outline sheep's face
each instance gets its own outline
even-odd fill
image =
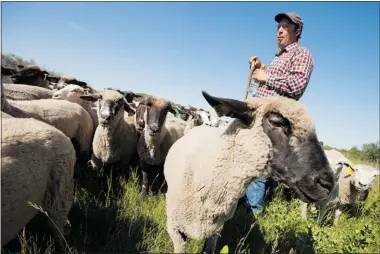
[[[12,82],[16,84],[39,85],[47,77],[49,73],[46,71],[41,70],[38,66],[27,66],[19,65],[20,70],[15,74],[16,75],[11,76]]]
[[[196,113],[198,115],[201,117],[203,124],[210,126],[212,126],[211,119],[211,115],[207,112],[203,110],[197,110]]]
[[[268,162],[268,169],[274,179],[283,182],[295,191],[300,199],[307,203],[314,202],[327,198],[331,191],[335,185],[334,174],[327,158],[316,136],[312,121],[303,106],[298,102],[294,100],[281,97],[273,97],[257,98],[244,102],[236,100],[224,98],[214,97],[202,91],[204,97],[215,110],[219,117],[226,116],[239,119],[244,125],[246,129],[251,129],[255,134],[262,129],[262,134],[261,138],[268,139],[268,143],[271,144],[271,156],[272,160]],[[269,154],[252,154],[252,156],[267,157]]]
[[[354,172],[352,183],[358,191],[363,192],[369,190],[372,186],[375,180],[376,176],[379,176],[380,172],[376,169],[370,166],[362,164],[361,164],[350,167],[352,168]]]
[[[125,99],[119,92],[111,90],[106,90],[101,93],[97,94],[86,95],[80,96],[81,99],[93,101],[97,101],[98,103],[97,112],[100,126],[109,126],[114,122],[118,122],[124,115],[124,109],[130,115],[134,114],[134,111],[126,101]]]
[[[86,94],[86,90],[83,88],[77,85],[67,85],[67,86],[54,93],[52,98],[54,99],[67,100],[71,102],[77,102],[82,99],[79,97]]]
[[[168,101],[150,96],[140,100],[139,107],[143,105],[146,107],[144,114],[145,130],[149,135],[153,136],[158,133],[161,129],[166,119],[166,116],[168,112],[175,114],[175,110],[173,108],[172,104]],[[141,116],[141,111],[136,117],[138,120]]]

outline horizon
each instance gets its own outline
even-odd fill
[[[277,50],[275,15],[280,12],[294,11],[300,14],[305,22],[299,45],[309,48],[314,59],[314,70],[307,89],[300,100],[311,114],[315,124],[318,137],[324,144],[341,149],[349,149],[355,146],[361,149],[362,145],[379,141],[379,2],[2,2],[2,54],[13,53],[27,60],[34,59],[36,63],[49,70],[75,76],[97,89],[112,87],[160,96],[180,104],[204,108],[215,114],[214,110],[208,105],[200,92],[204,90],[212,95],[243,100],[249,67],[248,58],[256,54],[266,66],[271,63]]]

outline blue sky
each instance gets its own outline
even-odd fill
[[[270,64],[277,49],[275,38],[276,32],[275,14],[279,12],[296,11],[303,17],[305,24],[300,44],[309,48],[314,58],[315,66],[308,88],[300,101],[306,105],[315,122],[319,138],[326,144],[342,148],[348,148],[379,140],[379,2],[185,2],[2,2],[2,52],[16,54],[28,59],[32,58],[45,68],[76,76],[97,88],[114,87],[161,96],[181,104],[189,104],[210,109],[201,94],[201,89],[218,96],[243,99],[248,70],[248,57],[258,55],[263,63]]]

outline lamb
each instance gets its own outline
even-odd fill
[[[342,154],[338,150],[333,149],[324,151],[334,171],[336,184],[333,190],[330,194],[329,197],[323,200],[316,202],[316,206],[319,210],[317,221],[318,224],[320,224],[325,215],[330,208],[335,208],[335,212],[333,224],[336,226],[338,223],[338,219],[342,212],[342,206],[352,204],[357,200],[361,201],[365,200],[373,184],[375,179],[380,173],[380,171],[370,166],[362,164],[355,165],[351,162]],[[301,217],[306,220],[307,217],[307,204],[303,203],[301,206]]]
[[[203,125],[193,129],[171,146],[167,155],[164,167],[164,174],[168,187],[166,199],[167,231],[172,240],[174,247],[174,252],[185,252],[185,243],[187,238],[200,240],[206,238],[202,252],[214,253],[219,234],[222,230],[225,221],[231,219],[237,207],[238,201],[244,195],[249,184],[253,178],[271,176],[276,180],[286,184],[295,191],[299,198],[305,202],[310,203],[326,198],[334,187],[334,174],[320,145],[317,136],[311,117],[300,102],[283,97],[272,97],[254,98],[244,101],[212,96],[204,91],[201,92],[207,101],[215,110],[218,116],[229,116],[236,119],[225,128],[215,128]]]
[[[19,70],[15,75],[11,76],[11,78],[14,84],[38,86],[41,87],[48,89],[51,89],[51,85],[49,81],[46,79],[49,74],[49,72],[42,70],[39,66],[35,65],[28,65],[26,66],[22,65],[18,65]]]
[[[62,131],[67,136],[71,139],[77,152],[80,162],[83,160],[87,160],[92,141],[93,131],[93,125],[91,117],[81,106],[71,102],[62,100],[46,99],[23,101],[15,101],[6,99],[4,93],[3,84],[1,84],[2,91],[1,92],[1,110],[14,117],[23,118],[33,118],[42,121],[51,125]]]
[[[75,162],[76,161],[74,148],[67,136],[57,129],[43,122],[31,118],[27,119],[15,118],[11,117],[2,119],[2,134],[1,145],[2,149],[1,160],[1,184],[2,198],[1,215],[2,227],[1,242],[3,246],[16,237],[18,232],[39,212],[34,208],[29,206],[27,202],[29,201],[42,207],[49,215],[56,225],[50,224],[57,242],[57,248],[64,248],[64,243],[57,228],[64,233],[69,225],[67,218],[73,202],[73,174]]]
[[[52,98],[53,94],[52,90],[41,87],[29,85],[24,85],[8,83],[4,83],[4,92],[7,99],[16,100],[35,100]]]
[[[175,111],[173,104],[165,99],[151,96],[146,96],[139,102],[138,107],[145,106],[144,119],[145,126],[140,136],[137,147],[137,151],[139,156],[139,163],[142,173],[142,189],[141,193],[143,197],[147,195],[149,187],[149,178],[154,177],[155,172],[162,176],[161,172],[165,161],[166,156],[171,146],[184,135],[184,130],[186,126],[186,122],[178,118],[174,117]],[[140,117],[138,109],[136,115],[137,119]]]
[[[138,135],[134,120],[134,111],[125,100],[122,94],[116,91],[110,90],[105,90],[99,93],[79,96],[81,99],[91,101],[93,102],[98,101],[98,107],[97,111],[99,122],[99,124],[96,129],[92,145],[93,147],[93,153],[91,159],[91,164],[93,168],[97,169],[101,168],[104,163],[106,166],[117,165],[121,169],[127,168],[131,160],[136,153],[136,149],[138,140]]]
[[[76,103],[80,105],[88,112],[92,119],[93,123],[93,131],[95,131],[98,125],[98,118],[96,110],[96,107],[93,102],[79,98],[79,97],[88,93],[88,90],[78,85],[75,85],[69,84],[57,91],[53,94],[52,98],[58,100],[67,100],[71,102]]]

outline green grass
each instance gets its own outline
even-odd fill
[[[142,199],[139,194],[140,189],[137,175],[134,171],[128,179],[117,177],[112,182],[109,177],[94,176],[94,173],[86,172],[86,175],[75,182],[75,201],[69,217],[71,224],[71,233],[66,239],[70,248],[71,253],[87,252],[108,253],[112,252],[135,253],[169,253],[173,251],[172,243],[166,231],[165,214],[165,198],[163,194],[152,196]],[[267,204],[265,212],[261,215],[254,218],[244,205],[239,206],[233,219],[227,222],[217,247],[218,254],[224,245],[228,245],[230,253],[288,253],[292,249],[297,253],[379,253],[380,247],[380,234],[379,229],[380,211],[379,182],[377,178],[376,183],[362,209],[362,217],[353,217],[346,213],[342,213],[338,226],[334,227],[329,223],[319,227],[315,222],[316,214],[309,210],[307,221],[303,221],[300,216],[300,202],[297,198],[287,202],[283,197],[283,185],[278,186],[274,199]],[[46,230],[38,227],[47,216],[41,213],[21,232],[19,237],[3,248],[3,252],[15,251],[23,253],[54,253],[54,243]],[[201,250],[203,241],[190,240],[187,245],[187,253],[195,253]]]

